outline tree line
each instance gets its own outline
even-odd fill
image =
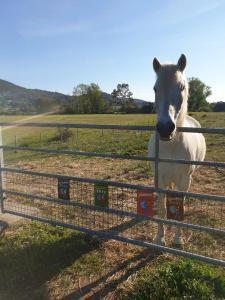
[[[103,93],[98,85],[94,83],[88,84],[80,84],[76,86],[73,90],[73,95],[70,100],[63,104],[60,110],[61,113],[70,114],[87,114],[110,113],[148,113],[153,112],[154,108],[153,103],[148,103],[147,101],[145,105],[138,105],[132,97],[133,93],[131,92],[128,84],[124,83],[118,84],[116,89],[114,89],[110,95],[104,94]]]
[[[54,100],[43,97],[34,101],[18,101],[18,103],[10,102],[4,103],[5,99],[0,99],[1,109],[0,113],[8,114],[27,113],[41,113],[49,111],[54,113],[69,114],[89,114],[112,113],[155,113],[155,107],[154,102],[144,102],[144,104],[133,98],[133,94],[128,83],[119,83],[113,91],[109,94],[102,92],[98,84],[93,83],[89,84],[83,84],[83,83],[74,87],[72,96],[65,99],[58,99]],[[216,112],[225,111],[225,102],[220,101],[215,103],[209,103],[207,100],[212,93],[211,87],[208,86],[198,78],[192,77],[188,79],[189,85],[189,91],[188,108],[189,112],[208,111],[212,111]]]
[[[133,94],[130,89],[129,84],[120,82],[110,95],[104,95],[99,86],[94,83],[88,84],[80,84],[75,87],[73,91],[73,96],[68,102],[63,104],[61,108],[61,112],[67,114],[87,114],[110,113],[155,113],[155,107],[153,102],[147,102],[143,105],[137,103],[133,98]],[[197,78],[193,77],[188,79],[189,87],[188,109],[190,112],[207,111],[225,111],[225,102],[210,103],[206,100],[212,93],[211,88]]]

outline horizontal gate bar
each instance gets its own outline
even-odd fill
[[[76,207],[94,210],[97,211],[101,211],[124,216],[132,217],[133,218],[144,221],[149,220],[153,222],[170,225],[176,226],[188,229],[199,230],[204,231],[209,233],[213,233],[220,234],[225,236],[225,230],[221,229],[213,228],[205,226],[188,223],[181,222],[174,220],[167,219],[163,219],[158,217],[145,216],[139,215],[135,213],[126,211],[122,211],[117,209],[100,207],[93,205],[81,203],[74,200],[62,200],[57,198],[38,195],[34,195],[32,194],[14,191],[6,189],[3,189],[2,192],[4,193],[8,193],[13,195],[22,196],[22,197],[35,199],[57,203],[62,205],[66,205]]]
[[[123,125],[103,124],[77,124],[49,122],[40,122],[42,123],[34,122],[0,122],[0,126],[6,126],[31,127],[60,128],[73,128],[94,129],[101,129],[130,130],[152,131],[154,131],[156,127],[154,126],[149,126],[129,125]]]
[[[148,190],[153,192],[170,194],[171,195],[181,197],[189,197],[201,199],[206,199],[214,201],[225,202],[225,196],[207,194],[203,194],[190,192],[181,191],[168,189],[164,189],[160,188],[156,189],[155,187],[147,185],[141,185],[125,183],[114,181],[105,180],[97,179],[85,178],[81,177],[64,175],[47,173],[30,171],[21,169],[4,167],[0,169],[1,172],[7,172],[16,173],[27,174],[35,176],[41,176],[53,178],[62,178],[69,179],[81,182],[91,183],[95,183],[104,184],[112,186],[128,188],[129,189]]]
[[[53,127],[62,128],[76,128],[97,129],[108,129],[129,130],[151,131],[153,131],[157,128],[155,126],[129,125],[115,125],[111,124],[107,125],[99,124],[72,124],[68,123],[48,122],[0,122],[0,126],[12,126],[33,127],[48,127],[55,128]],[[177,130],[181,132],[206,133],[225,134],[225,128],[217,128],[185,127],[178,127]]]
[[[78,155],[76,156],[98,157],[106,158],[123,159],[133,160],[144,161],[155,161],[155,157],[138,156],[134,155],[116,154],[109,153],[87,152],[82,151],[66,150],[60,150],[43,148],[31,147],[9,146],[0,146],[0,149],[9,150],[17,150],[28,151],[44,153],[55,154]],[[220,167],[225,168],[225,162],[205,161],[188,160],[178,159],[162,158],[158,158],[158,162],[174,163],[196,165],[200,165],[214,167]]]
[[[103,231],[98,231],[79,226],[72,224],[68,224],[63,222],[51,220],[47,218],[32,216],[28,215],[24,213],[19,213],[7,209],[5,212],[33,220],[35,220],[47,223],[72,229],[83,232],[89,234],[98,236],[103,238],[116,240],[132,244],[143,247],[150,248],[160,251],[169,253],[181,256],[183,257],[195,259],[204,262],[213,264],[218,266],[222,266],[225,267],[225,262],[224,260],[212,258],[205,256],[192,253],[186,251],[168,247],[159,245],[152,243],[147,242],[133,239],[120,236],[107,232]]]

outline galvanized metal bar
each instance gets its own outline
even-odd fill
[[[218,167],[225,168],[225,162],[215,161],[203,161],[187,160],[177,159],[163,158],[159,158],[159,162],[175,163],[182,164],[195,165],[199,165],[213,167]]]
[[[77,124],[49,122],[40,122],[42,123],[34,122],[0,122],[0,126],[5,126],[26,127],[31,127],[60,128],[69,128],[98,129],[109,129],[130,130],[138,130],[149,131],[153,131],[155,130],[155,126],[148,126],[128,125],[113,125],[107,124],[109,125],[103,124]]]
[[[96,183],[109,185],[118,187],[122,187],[130,189],[147,190],[154,192],[156,191],[156,190],[154,186],[132,184],[114,181],[87,178],[72,176],[56,174],[47,173],[41,172],[37,172],[20,169],[4,167],[5,168],[0,168],[1,172],[2,171],[17,173],[26,174],[39,176],[43,176],[53,178],[62,178],[69,179],[81,182],[92,183]],[[225,196],[219,195],[204,194],[189,192],[175,190],[158,188],[157,192],[160,193],[164,193],[169,194],[180,197],[190,197],[200,199],[206,199],[214,201],[225,202]]]
[[[103,238],[121,241],[143,247],[150,248],[155,250],[173,254],[188,258],[195,259],[204,262],[219,266],[225,267],[225,260],[217,259],[205,256],[192,253],[186,251],[168,247],[159,245],[152,243],[147,242],[133,239],[122,236],[116,235],[109,232],[103,231],[98,231],[79,226],[49,219],[41,217],[33,216],[23,213],[19,213],[5,208],[5,212],[33,220],[39,221],[53,225],[60,226],[72,229],[83,232],[89,234],[98,236]]]
[[[42,123],[36,122],[0,122],[0,126],[13,126],[32,127],[44,127],[48,128],[49,127],[73,128],[106,129],[132,130],[154,131],[155,130],[155,126],[151,126],[131,125],[114,125],[110,124],[106,125],[100,124],[79,124],[52,122],[40,122]],[[225,134],[225,128],[207,128],[183,127],[179,127],[178,126],[177,131],[181,132],[210,133],[221,134]]]
[[[155,161],[155,157],[138,156],[134,155],[118,154],[106,153],[90,152],[67,150],[49,149],[45,148],[29,147],[11,146],[0,146],[0,149],[9,150],[15,150],[28,151],[44,153],[55,154],[78,155],[76,156],[98,157],[106,158],[123,159],[131,160],[146,161]],[[160,158],[159,158],[158,156],[158,162],[176,163],[181,164],[200,165],[204,166],[217,167],[225,168],[225,162],[207,161],[184,160],[180,159]]]
[[[94,152],[89,152],[70,150],[66,150],[50,149],[44,148],[28,147],[24,147],[16,146],[18,147],[10,146],[3,146],[1,147],[5,150],[12,150],[16,149],[17,150],[28,151],[44,153],[55,154],[78,155],[77,156],[97,157],[108,158],[121,159],[136,160],[140,160],[144,161],[146,160],[150,161],[154,161],[153,157],[146,158],[141,156],[133,156],[121,154],[102,153]]]
[[[196,127],[179,127],[178,126],[177,131],[182,132],[186,132],[199,133],[203,133],[220,134],[225,134],[225,128],[212,128]]]
[[[105,212],[114,214],[122,216],[126,216],[131,217],[138,220],[144,221],[148,220],[157,223],[175,226],[183,228],[204,231],[209,233],[225,235],[225,230],[221,229],[213,228],[206,226],[188,223],[186,223],[174,220],[168,219],[164,219],[157,217],[155,217],[139,215],[137,213],[115,209],[108,207],[101,207],[93,205],[81,203],[77,201],[73,200],[67,201],[52,197],[37,195],[9,190],[5,188],[4,192],[10,194],[36,200],[36,199],[55,203],[62,205],[70,206],[88,209],[92,210]]]
[[[158,190],[159,186],[158,182],[159,172],[158,174],[159,170],[158,166],[159,160],[159,136],[157,130],[155,133],[155,155],[154,172],[154,182],[156,191]]]
[[[4,178],[3,173],[1,168],[5,167],[4,166],[4,156],[3,149],[0,149],[0,213],[4,213],[4,191],[3,193],[4,185]],[[4,144],[3,143],[2,138],[2,128],[0,125],[0,145]]]

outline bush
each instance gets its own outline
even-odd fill
[[[50,141],[59,141],[66,142],[69,138],[73,137],[74,134],[72,130],[68,128],[58,128],[55,136],[51,137]]]
[[[137,278],[130,289],[124,292],[120,295],[120,299],[139,300],[147,300],[155,299],[159,300],[174,299],[205,299],[209,300],[214,299],[225,299],[225,278],[213,268],[202,264],[182,260],[178,262],[167,263],[160,267],[159,267],[153,272],[146,268],[141,273]]]

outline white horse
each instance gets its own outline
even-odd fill
[[[154,87],[157,118],[156,128],[159,135],[159,158],[166,158],[192,160],[198,160],[202,161],[205,157],[206,147],[204,136],[199,133],[179,132],[175,131],[177,127],[201,127],[199,123],[193,118],[187,115],[188,83],[184,71],[186,64],[186,58],[183,53],[179,59],[177,64],[161,64],[156,57],[153,61],[153,67],[157,75],[157,79]],[[194,170],[197,169],[195,165],[168,163],[158,163],[158,182],[159,188],[166,188],[175,189],[183,191],[188,191]],[[162,218],[166,218],[166,194],[158,193],[158,215]],[[158,223],[158,231],[156,236],[154,242],[161,245],[165,245],[165,232],[164,225]],[[173,245],[183,247],[182,231],[180,227],[178,227],[174,236]],[[150,138],[149,145],[149,156],[155,156],[155,134]],[[153,167],[154,170],[154,162]]]

